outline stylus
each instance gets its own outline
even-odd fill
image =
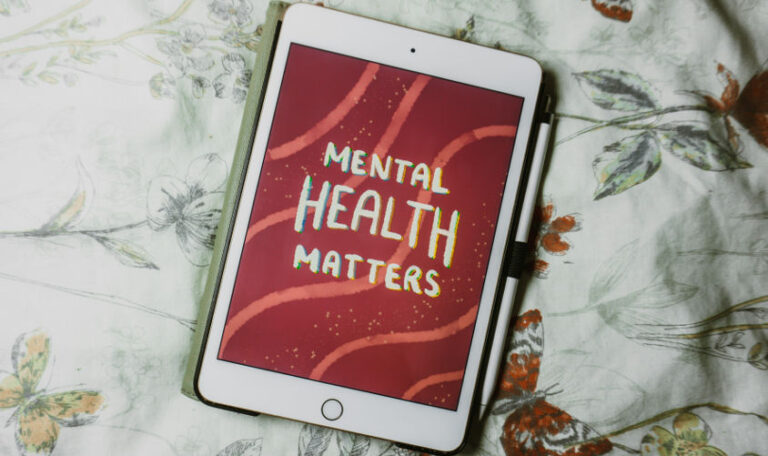
[[[550,139],[551,119],[551,114],[546,114],[544,119],[540,125],[520,215],[520,218],[510,256],[512,261],[508,270],[488,362],[488,366],[481,394],[479,419],[483,418],[487,407],[493,396],[501,365],[501,358],[505,350],[508,329],[514,304],[514,298],[520,274],[520,268],[514,265],[521,263],[515,258],[524,258],[524,254],[527,250],[527,242],[533,216],[533,211],[543,171],[544,160]]]

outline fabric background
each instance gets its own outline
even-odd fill
[[[520,314],[541,315],[542,344],[521,365],[531,382],[503,395],[498,406],[464,454],[489,455],[522,454],[768,454],[768,280],[768,180],[768,76],[766,72],[768,5],[760,1],[531,1],[471,0],[366,1],[332,0],[326,6],[534,56],[543,63],[557,96],[555,134],[540,203],[535,252],[521,293]],[[0,417],[0,454],[309,455],[407,455],[390,444],[266,416],[250,417],[211,408],[182,396],[179,389],[224,187],[267,2],[254,0],[150,0],[129,2],[0,0]],[[512,347],[531,332],[519,324],[513,332]],[[570,430],[585,430],[579,437],[557,440]]]

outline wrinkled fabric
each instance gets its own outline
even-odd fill
[[[554,134],[531,240],[533,245],[497,398],[463,455],[731,455],[768,454],[768,301],[768,37],[768,4],[759,0],[722,1],[602,0],[578,1],[332,0],[326,6],[535,57],[542,63],[556,100]],[[253,417],[211,408],[181,395],[180,387],[223,196],[225,173],[231,163],[267,2],[250,0],[108,2],[0,0],[0,373],[0,439],[0,454],[74,454],[384,456],[416,454],[385,442],[265,416]]]

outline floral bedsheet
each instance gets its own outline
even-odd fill
[[[557,98],[555,134],[539,205],[535,244],[504,369],[505,381],[488,419],[476,429],[465,455],[768,455],[768,182],[765,171],[768,167],[768,4],[759,0],[708,1],[618,0],[563,1],[441,0],[330,0],[328,6],[534,56],[543,63]],[[416,454],[375,440],[265,416],[249,417],[207,407],[182,395],[179,390],[246,93],[266,7],[263,0],[137,0],[132,2],[0,0],[0,424],[0,455],[71,454],[386,456]]]

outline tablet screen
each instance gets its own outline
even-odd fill
[[[218,355],[222,360],[447,409],[456,410],[522,106],[523,98],[301,45],[291,43]]]

